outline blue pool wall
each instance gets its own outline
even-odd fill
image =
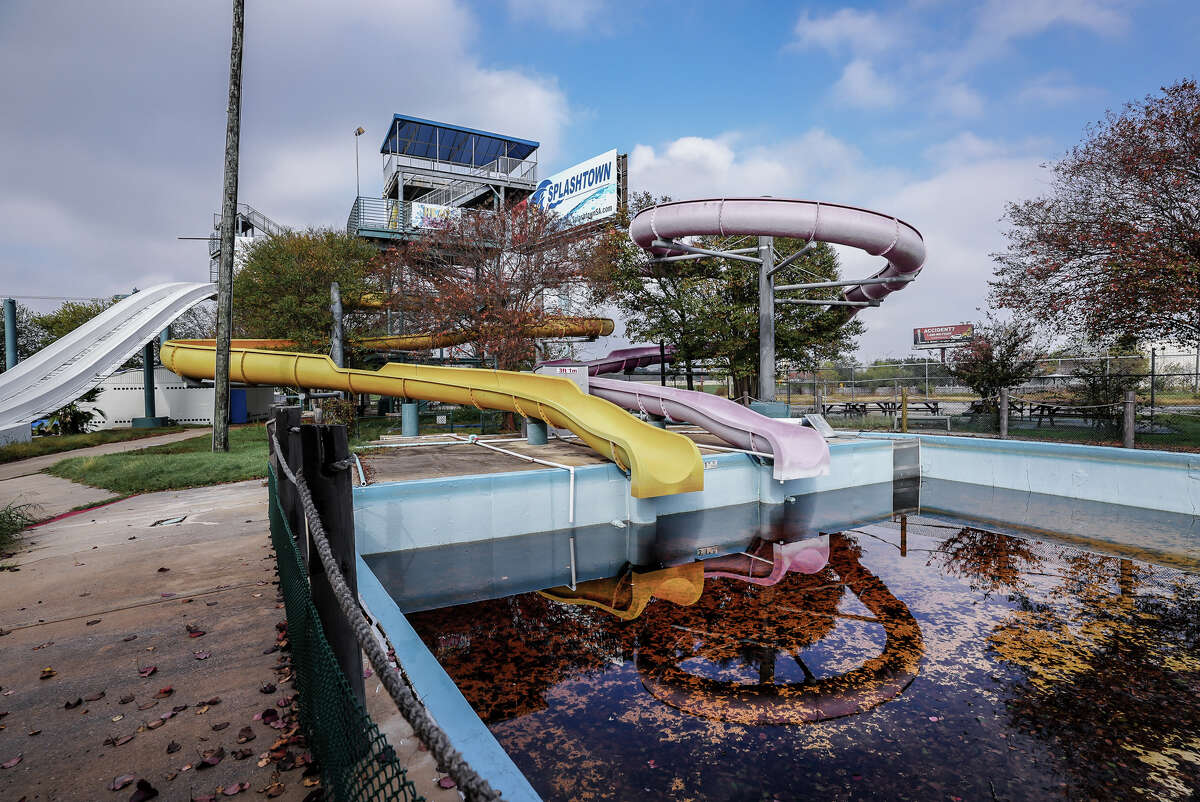
[[[1043,442],[909,434],[860,432],[862,438],[878,440],[920,439],[921,476],[931,478],[1192,515],[1200,515],[1200,454]]]
[[[356,539],[360,555],[441,545],[611,523],[653,524],[659,516],[757,502],[777,505],[792,496],[892,481],[892,443],[883,440],[865,439],[831,444],[831,471],[827,476],[781,482],[772,478],[770,467],[742,453],[731,453],[705,457],[705,489],[696,492],[644,499],[632,498],[628,478],[612,463],[576,467],[575,522],[569,522],[569,476],[566,470],[554,469],[419,480],[357,487],[354,492]]]

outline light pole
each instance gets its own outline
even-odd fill
[[[361,190],[359,178],[359,137],[366,132],[363,127],[359,126],[354,130],[355,142],[356,168],[356,198],[361,195]]]

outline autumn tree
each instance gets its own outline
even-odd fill
[[[368,241],[343,231],[311,228],[302,232],[289,231],[257,240],[247,249],[242,267],[234,277],[234,332],[237,337],[284,339],[295,341],[300,350],[321,353],[328,352],[333,320],[330,305],[330,285],[337,281],[347,310],[343,325],[348,336],[374,333],[379,315],[372,311],[355,311],[356,301],[378,289],[373,266],[379,250]]]
[[[736,396],[755,395],[758,367],[758,266],[752,263],[707,258],[657,264],[628,238],[628,218],[618,218],[592,254],[595,298],[612,300],[626,319],[627,338],[674,345],[677,361],[684,365],[690,389],[695,361],[706,360],[732,377]],[[838,358],[853,349],[855,337],[862,332],[862,323],[849,319],[843,307],[827,311],[818,306],[777,305],[775,319],[777,359],[813,371],[825,360]],[[832,247],[819,242],[795,263],[775,274],[776,284],[836,280],[839,276],[838,260]],[[802,248],[804,241],[776,237],[774,246],[781,260]],[[671,200],[640,192],[631,201],[632,212]],[[709,238],[696,243],[711,248],[738,246],[717,238]],[[830,290],[804,297],[836,297],[837,290]]]
[[[471,331],[476,355],[494,358],[500,369],[514,369],[531,365],[536,358],[535,341],[525,330],[568,312],[580,316],[588,311],[577,303],[568,310],[562,298],[577,294],[583,280],[579,240],[572,232],[563,230],[556,217],[529,203],[501,211],[463,210],[445,217],[418,239],[384,253],[377,266],[391,292],[388,302],[403,315],[405,331],[442,333]]]
[[[1052,167],[1048,195],[1008,205],[1008,250],[993,257],[998,261],[991,296],[993,305],[1049,323],[1063,332],[1083,331],[1097,341],[1126,336],[1141,341],[1162,339],[1191,344],[1200,336],[1200,93],[1194,79],[1177,83],[1113,113],[1087,129],[1085,139]]]
[[[950,371],[955,377],[980,395],[986,408],[998,409],[996,398],[1000,390],[1023,384],[1036,373],[1038,360],[1043,350],[1036,328],[1032,323],[1021,321],[1005,321],[990,317],[984,321],[975,324],[973,337],[968,344],[950,351],[947,358]]]

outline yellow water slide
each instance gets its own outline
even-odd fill
[[[407,350],[428,350],[453,346],[476,340],[479,333],[474,329],[461,329],[452,331],[354,338],[353,343],[369,349]],[[607,318],[575,317],[549,317],[538,323],[522,327],[522,335],[534,339],[573,337],[586,337],[593,338],[611,335],[614,329],[614,320]],[[296,341],[282,339],[248,339],[239,341],[247,348],[276,349],[295,348]]]
[[[686,436],[649,426],[608,401],[584,393],[568,379],[509,371],[388,363],[374,371],[338,368],[328,356],[264,350],[262,340],[234,340],[231,351],[230,380],[252,384],[334,390],[459,404],[504,411],[544,420],[553,426],[570,429],[592,448],[630,472],[632,496],[642,498],[703,490],[703,463],[696,445]],[[212,340],[169,340],[161,349],[162,364],[177,374],[194,379],[213,379],[215,370],[215,347]]]

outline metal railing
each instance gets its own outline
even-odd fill
[[[408,202],[385,198],[375,198],[359,196],[355,200],[348,218],[346,229],[348,233],[359,235],[361,230],[387,231],[401,233],[409,233],[415,231],[411,224],[411,208]]]
[[[386,183],[399,170],[405,167],[411,167],[421,169],[434,169],[440,172],[454,173],[466,176],[490,177],[508,180],[526,180],[532,183],[536,178],[537,161],[532,159],[518,159],[507,157],[500,157],[483,165],[467,165],[427,158],[414,157],[402,154],[388,153],[383,158],[383,177]]]

